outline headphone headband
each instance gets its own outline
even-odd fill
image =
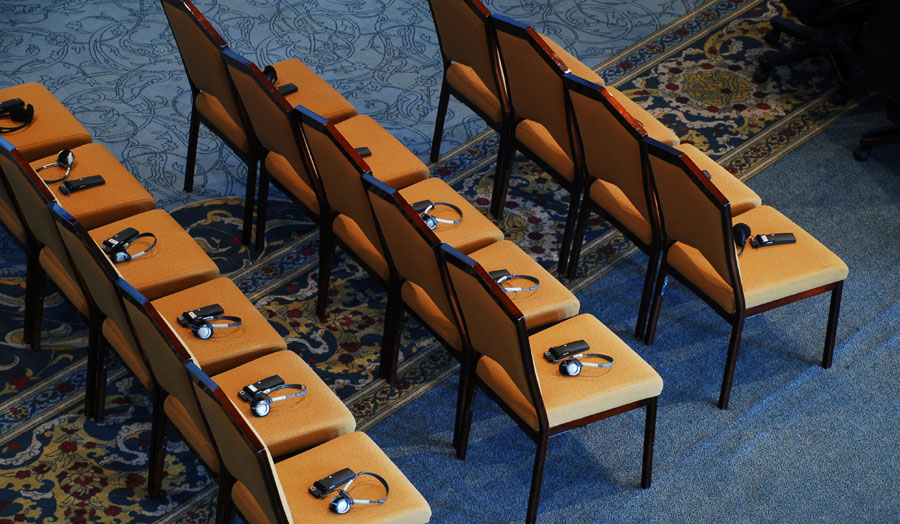
[[[302,384],[282,384],[258,392],[251,398],[250,403],[251,412],[256,416],[261,417],[268,415],[271,410],[271,403],[307,394],[307,387]],[[300,391],[293,394],[274,397],[269,396],[270,392],[285,388],[296,389]]]
[[[50,184],[64,181],[68,177],[75,162],[75,155],[71,150],[65,149],[57,153],[56,161],[40,167],[35,170],[36,173],[51,167],[58,166],[66,169],[65,174],[59,178],[51,180],[42,179],[46,184]]]
[[[203,340],[211,338],[215,328],[222,328],[239,327],[243,321],[240,317],[225,315],[213,315],[215,316],[200,317],[194,320],[189,326],[194,335]],[[214,324],[210,322],[212,320],[225,320],[230,323],[218,324]]]
[[[129,241],[121,244],[121,247],[114,252],[109,254],[111,259],[114,264],[129,261],[142,256],[151,251],[157,244],[157,238],[153,233],[147,232],[145,233],[140,233]],[[149,247],[133,255],[127,252],[127,249],[132,243],[141,238],[152,238],[153,241]]]
[[[0,102],[0,117],[6,117],[10,119],[14,122],[22,122],[17,126],[0,126],[0,134],[10,133],[23,128],[31,123],[34,117],[34,108],[32,104],[27,104],[19,98],[16,98]]]
[[[602,368],[611,367],[614,363],[614,358],[605,354],[593,353],[581,353],[583,354],[574,355],[559,363],[559,371],[565,376],[578,376],[581,372],[583,366]],[[580,361],[581,357],[590,357],[605,359],[608,362],[601,364]]]
[[[533,276],[521,274],[510,274],[499,277],[494,281],[506,292],[513,292],[537,290],[540,285],[539,279]],[[518,286],[514,287],[507,287],[503,285],[503,282],[513,279],[523,279],[533,283],[533,286],[525,287]]]
[[[463,214],[461,209],[457,206],[453,204],[445,202],[432,202],[428,200],[424,200],[411,205],[412,208],[419,213],[420,217],[429,229],[433,230],[437,228],[438,224],[457,224],[461,222]],[[450,208],[457,214],[459,218],[451,220],[436,217],[429,213],[437,206],[442,206]]]
[[[385,502],[389,495],[390,488],[386,480],[381,476],[375,473],[369,472],[359,472],[349,479],[344,488],[338,490],[338,495],[332,499],[329,505],[331,511],[338,514],[346,514],[350,509],[353,504],[380,504]],[[385,495],[382,499],[376,500],[371,500],[353,499],[347,492],[354,481],[361,476],[371,476],[375,478],[382,484],[385,489]]]

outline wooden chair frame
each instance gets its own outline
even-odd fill
[[[431,1],[447,1],[445,0],[430,0],[429,5],[435,23],[439,46],[441,50],[443,71],[441,89],[429,162],[434,163],[439,159],[444,124],[449,102],[449,98],[451,94],[484,120],[491,128],[500,133],[501,137],[507,134],[506,128],[510,121],[508,113],[509,102],[501,69],[499,65],[499,56],[496,41],[496,35],[490,22],[491,12],[478,0],[453,0],[465,3],[484,23],[485,35],[487,41],[494,80],[498,87],[502,118],[500,122],[496,122],[449,84],[447,80],[447,72],[454,60],[448,56],[443,44]]]
[[[513,93],[503,56],[503,51],[499,44],[499,36],[494,35],[497,40],[502,75],[508,100],[507,105],[508,123],[501,134],[490,211],[495,218],[499,219],[503,217],[507,193],[516,150],[521,151],[555,179],[565,189],[570,192],[570,203],[559,253],[558,269],[561,273],[568,267],[569,253],[583,187],[583,179],[577,175],[584,170],[580,163],[583,157],[579,150],[581,143],[575,139],[576,135],[575,123],[569,111],[565,116],[570,148],[575,166],[575,177],[571,182],[560,175],[544,159],[516,140],[515,131],[522,119],[517,115]],[[495,14],[490,17],[491,26],[497,34],[502,32],[528,42],[549,67],[557,72],[562,86],[564,74],[570,71],[568,67],[533,28],[510,18]],[[563,87],[564,106],[569,107],[568,93]]]
[[[201,91],[197,86],[186,64],[181,44],[176,36],[175,41],[180,53],[191,91],[191,114],[189,128],[189,138],[185,172],[184,191],[189,192],[193,191],[193,184],[200,122],[223,141],[246,165],[248,170],[245,195],[242,241],[246,246],[250,244],[252,229],[252,221],[256,189],[257,167],[264,154],[247,116],[239,97],[235,96],[235,102],[241,117],[240,125],[248,141],[248,151],[244,152],[211,122],[197,110],[196,100]],[[188,0],[160,0],[163,4],[172,6],[189,15],[205,37],[221,51],[228,49],[228,44],[197,8]]]
[[[661,254],[661,264],[654,288],[644,343],[652,344],[660,311],[662,294],[666,276],[671,274],[708,304],[719,315],[732,325],[718,407],[724,410],[728,407],[744,322],[748,318],[775,308],[827,292],[831,292],[830,305],[821,367],[828,369],[832,366],[835,338],[843,286],[843,280],[818,287],[750,308],[746,308],[735,249],[726,249],[727,265],[734,293],[735,313],[727,311],[687,278],[669,265],[667,261],[668,251],[675,242],[666,234],[664,214],[659,213],[657,227],[661,234],[662,249]],[[702,175],[698,175],[700,169],[680,152],[647,136],[646,141],[648,154],[680,167],[685,175],[685,183],[694,183],[719,210],[724,237],[722,241],[727,246],[735,246],[730,203],[714,185]],[[655,181],[649,168],[650,177],[654,192],[658,194]]]
[[[521,312],[478,263],[444,243],[439,251],[445,264],[450,264],[479,281],[495,302],[507,315],[510,322],[516,326],[519,350],[525,368],[531,404],[535,409],[538,425],[537,432],[533,429],[505,403],[502,399],[474,373],[479,355],[470,340],[467,347],[471,349],[467,354],[463,366],[466,388],[463,400],[463,412],[459,417],[461,422],[457,453],[459,459],[465,459],[476,392],[476,384],[506,412],[537,445],[530,491],[526,522],[532,523],[536,521],[549,437],[625,412],[646,407],[646,414],[643,449],[641,485],[644,489],[650,486],[652,478],[652,464],[658,396],[631,403],[556,426],[550,426],[538,383],[524,318]],[[457,319],[467,339],[469,337],[464,314]],[[460,303],[451,280],[450,288],[457,303]]]

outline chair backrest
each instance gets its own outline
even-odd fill
[[[510,109],[514,118],[532,120],[544,126],[553,138],[569,157],[573,158],[569,123],[566,110],[565,95],[562,77],[569,69],[534,29],[515,20],[495,14],[491,18],[496,33],[503,72],[509,97]]]
[[[235,99],[225,67],[220,54],[220,50],[227,48],[227,43],[189,0],[161,0],[162,5],[180,53],[184,67],[195,96],[198,91],[211,95],[218,99],[229,115],[240,128],[244,129],[242,114],[239,103]]]
[[[388,252],[388,260],[400,277],[417,285],[423,289],[448,320],[454,322],[454,313],[447,295],[437,251],[440,241],[433,231],[429,229],[420,216],[397,190],[378,180],[371,174],[367,173],[362,176],[363,184],[367,190],[372,209],[377,220],[377,225]]]
[[[31,234],[38,243],[50,249],[73,282],[78,282],[78,278],[68,259],[53,218],[49,211],[48,205],[56,203],[55,198],[45,183],[12,144],[0,138],[0,169],[5,174],[5,178],[26,230]]]
[[[583,166],[589,176],[601,179],[618,186],[647,222],[648,227],[652,225],[650,195],[645,188],[646,179],[644,165],[643,139],[647,134],[642,125],[629,114],[605,88],[571,73],[565,73],[563,82],[569,94],[569,111],[574,121],[576,136],[583,159]]]
[[[229,474],[246,487],[270,522],[284,524],[292,522],[284,492],[277,475],[272,457],[261,438],[220,387],[193,362],[189,361],[184,365],[191,377],[197,399],[209,428],[213,435],[222,461]]]
[[[440,255],[445,265],[452,292],[461,314],[459,325],[476,354],[485,356],[495,361],[503,368],[519,390],[535,409],[539,423],[546,427],[547,419],[534,362],[531,352],[523,314],[480,264],[447,244],[441,244]]]
[[[50,208],[50,215],[54,220],[56,228],[70,260],[77,272],[79,280],[97,308],[119,328],[129,350],[134,351],[132,362],[144,362],[144,357],[140,347],[133,334],[133,329],[124,310],[124,306],[115,283],[121,276],[113,264],[89,235],[86,229],[72,216],[56,203],[51,203]],[[146,378],[150,377],[149,370],[143,369]]]
[[[121,277],[115,283],[124,304],[124,311],[130,322],[141,349],[146,357],[155,381],[163,391],[175,398],[182,405],[209,448],[214,449],[212,439],[203,420],[203,416],[195,395],[190,377],[184,365],[186,361],[193,360],[193,356],[185,343],[150,301]],[[218,472],[219,468],[216,455],[200,452],[201,457],[214,472]],[[209,463],[210,459],[216,462]]]
[[[659,225],[664,245],[679,242],[698,250],[721,278],[735,290],[736,301],[743,296],[736,256],[730,203],[687,155],[647,136],[646,141],[651,179],[659,206]]]
[[[303,136],[306,140],[314,166],[316,175],[321,185],[322,202],[334,213],[342,214],[354,220],[375,248],[384,256],[384,250],[376,228],[375,222],[365,189],[362,184],[361,175],[371,171],[368,165],[330,121],[326,120],[314,112],[302,106],[296,106],[292,112],[292,117],[299,125]]]
[[[310,173],[310,167],[302,136],[289,117],[292,107],[282,95],[255,64],[232,50],[223,48],[222,53],[228,73],[258,139],[263,148],[283,156],[305,184],[318,193],[317,182]]]
[[[25,229],[19,208],[13,197],[12,191],[7,180],[6,170],[9,169],[13,172],[18,171],[10,165],[17,163],[12,154],[16,147],[1,137],[0,138],[0,221],[19,243],[23,245],[26,243],[26,238]]]
[[[499,64],[493,30],[487,22],[492,13],[478,0],[429,0],[433,18],[435,23],[440,48],[445,64],[457,62],[472,68],[492,93],[503,103],[499,81]]]

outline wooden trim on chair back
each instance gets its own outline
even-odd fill
[[[220,55],[220,50],[228,47],[227,43],[193,4],[188,0],[160,0],[180,53],[184,67],[195,96],[201,91],[216,97],[234,121],[243,128],[243,121],[238,103],[235,99],[225,67]]]
[[[619,188],[645,219],[648,228],[652,228],[651,201],[645,186],[643,139],[647,134],[642,125],[627,112],[605,88],[571,73],[566,73],[563,79],[569,102],[569,111],[574,123],[575,139],[582,156],[581,164],[584,168],[588,177],[585,184],[590,185],[592,178],[597,178],[613,184]]]
[[[387,249],[389,262],[400,277],[417,285],[423,289],[447,319],[453,322],[454,314],[446,289],[437,250],[441,242],[433,231],[429,229],[420,216],[397,190],[378,180],[371,174],[367,173],[362,176],[376,220],[378,229]]]
[[[457,322],[476,355],[490,358],[502,367],[519,390],[535,409],[539,428],[548,428],[548,422],[528,338],[524,315],[480,264],[447,244],[441,244],[439,252],[445,265],[452,294],[461,314]]]
[[[491,12],[478,0],[428,0],[435,25],[445,69],[454,61],[472,68],[488,88],[501,102],[501,107],[506,100],[499,83],[497,54],[493,31],[488,22]]]
[[[508,96],[511,115],[515,122],[524,119],[532,120],[544,126],[558,144],[570,158],[574,158],[565,103],[562,75],[570,70],[534,29],[515,20],[499,15],[492,15],[491,22],[495,29]]]
[[[318,193],[318,189],[316,181],[311,173],[302,137],[298,129],[293,125],[289,116],[292,108],[285,98],[265,76],[259,68],[252,62],[230,49],[223,49],[221,53],[233,85],[255,133],[263,148],[285,157],[304,183]]]
[[[184,364],[191,379],[198,403],[202,410],[204,418],[215,440],[220,458],[229,474],[242,484],[252,495],[269,522],[283,524],[292,522],[289,512],[286,498],[277,475],[271,455],[261,438],[220,387],[191,360]]]
[[[738,310],[743,309],[743,297],[733,235],[730,203],[688,156],[680,151],[647,137],[646,141],[650,174],[659,207],[659,224],[664,246],[679,242],[698,250],[721,278],[732,287],[735,297],[735,304]]]

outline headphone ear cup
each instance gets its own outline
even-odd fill
[[[29,104],[26,106],[13,106],[9,111],[9,115],[12,120],[18,122],[28,123],[33,120],[34,110],[33,105]]]
[[[114,264],[115,263],[120,263],[125,262],[131,260],[131,255],[125,251],[120,251],[115,254]]]
[[[348,513],[352,504],[352,500],[347,493],[342,490],[340,490],[339,494],[333,498],[329,505],[331,511],[337,514],[344,514]]]
[[[251,399],[251,410],[256,417],[263,417],[268,415],[271,410],[271,402],[265,393],[259,393]]]
[[[437,222],[435,218],[430,215],[426,214],[423,214],[422,217],[426,225],[430,230],[434,230],[437,226]]]
[[[581,362],[574,358],[569,358],[560,363],[559,368],[562,375],[567,376],[576,376],[580,374],[582,367]]]
[[[733,233],[735,242],[737,245],[744,246],[747,240],[751,235],[751,229],[747,224],[743,223],[738,223],[733,226]]]
[[[213,327],[208,321],[201,319],[194,323],[191,327],[192,330],[195,335],[202,340],[209,339],[213,334]]]

